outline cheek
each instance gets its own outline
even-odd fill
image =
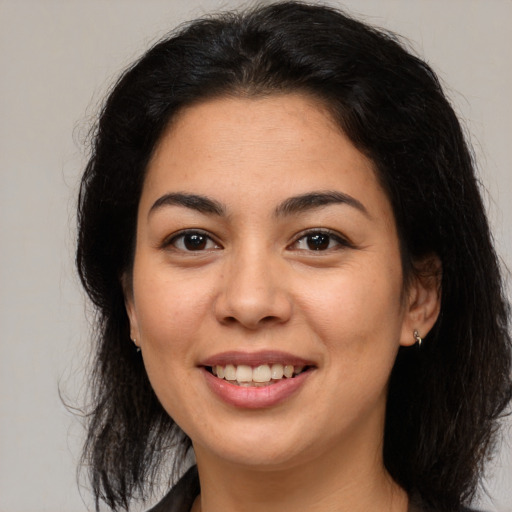
[[[200,321],[208,306],[208,293],[206,289],[195,282],[185,278],[181,279],[175,276],[171,278],[161,272],[158,275],[147,277],[142,273],[137,277],[134,286],[137,309],[137,317],[142,338],[147,344],[164,349],[170,346],[176,347],[186,342],[198,328]]]
[[[157,278],[146,277],[141,274],[139,281],[134,283],[135,298],[138,306],[137,313],[145,368],[152,386],[160,401],[172,418],[181,423],[181,403],[186,403],[195,392],[190,387],[189,382],[196,368],[199,347],[196,340],[204,338],[200,333],[204,327],[208,306],[208,298],[200,291],[204,289],[199,286],[192,286],[189,280],[181,280],[175,276],[171,280],[161,273]]]
[[[310,287],[302,306],[306,321],[313,330],[316,337],[325,349],[326,363],[332,370],[329,374],[330,383],[333,388],[349,387],[355,395],[362,399],[362,394],[379,395],[385,387],[398,350],[403,318],[403,310],[401,302],[401,273],[396,270],[386,273],[382,272],[382,267],[372,275],[367,266],[363,272],[354,267],[350,272],[326,279],[322,286]]]
[[[317,282],[315,287],[311,287],[310,283],[304,283],[302,297],[303,308],[309,315],[319,329],[331,332],[331,337],[336,337],[337,331],[341,337],[345,333],[352,333],[362,338],[368,337],[371,332],[377,337],[380,332],[397,332],[402,322],[403,315],[401,301],[401,285],[400,276],[389,275],[377,277],[368,272],[348,273],[344,275],[327,277],[324,282]]]
[[[197,292],[202,288],[191,285],[190,281],[173,277],[172,282],[161,272],[157,278],[134,273],[134,287],[137,309],[137,317],[141,338],[143,359],[148,377],[157,396],[169,415],[180,425],[187,425],[187,412],[182,405],[198,399],[197,391],[189,384],[196,368],[198,345],[197,340],[201,337],[199,332],[204,323],[205,312],[208,307],[204,294]]]
[[[362,278],[355,280],[347,280],[331,291],[330,308],[322,307],[318,298],[318,316],[320,321],[316,323],[317,333],[326,348],[328,372],[327,385],[334,390],[334,401],[342,406],[345,411],[357,411],[361,408],[369,407],[381,400],[386,392],[388,380],[398,351],[403,317],[401,303],[399,280],[366,279]]]

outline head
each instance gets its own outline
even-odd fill
[[[86,452],[92,463],[95,492],[113,506],[126,505],[131,496],[143,491],[145,480],[155,472],[163,452],[171,446],[177,454],[186,452],[190,442],[162,406],[149,381],[144,363],[131,344],[130,304],[134,288],[133,273],[137,247],[137,225],[144,190],[170,134],[177,133],[193,112],[216,105],[264,104],[283,105],[292,98],[307,104],[359,155],[388,206],[396,243],[401,297],[408,297],[411,289],[435,290],[440,310],[433,308],[421,349],[404,340],[389,367],[384,434],[384,463],[391,476],[409,492],[417,492],[442,510],[469,498],[492,444],[496,420],[510,398],[510,340],[507,333],[507,312],[497,263],[470,156],[460,125],[431,68],[404,48],[394,36],[379,32],[330,8],[294,3],[280,3],[241,14],[226,14],[191,23],[152,48],[118,81],[106,101],[95,135],[93,153],[83,177],[79,205],[78,267],[82,281],[98,311],[97,360],[94,377],[95,400]]]

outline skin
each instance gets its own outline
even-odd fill
[[[381,459],[387,384],[399,345],[414,345],[413,329],[425,336],[436,320],[440,305],[436,285],[415,278],[405,290],[397,234],[391,206],[375,175],[372,162],[357,150],[316,100],[295,93],[259,98],[219,98],[192,106],[179,113],[161,139],[150,162],[139,205],[136,250],[130,288],[125,289],[132,336],[141,348],[149,379],[164,408],[191,438],[197,459],[202,491],[193,508],[204,512],[265,510],[332,511],[406,511],[407,496],[386,473]],[[225,351],[253,352],[278,349],[313,362],[315,367],[299,390],[275,406],[251,409],[232,406],[213,394],[206,384],[201,361]],[[349,196],[353,201],[297,208],[291,213],[283,212],[283,203],[293,197],[327,190]],[[176,192],[208,197],[225,211],[220,215],[160,199]],[[190,250],[181,231],[194,229],[206,236],[200,250]],[[306,235],[330,229],[326,247],[312,251]]]

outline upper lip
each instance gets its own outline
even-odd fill
[[[281,351],[268,350],[252,352],[229,351],[216,354],[207,358],[200,362],[199,366],[211,367],[214,366],[224,366],[228,364],[239,365],[246,365],[254,367],[265,364],[278,364],[298,366],[316,366],[314,362],[292,354]]]

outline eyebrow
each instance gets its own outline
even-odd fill
[[[304,194],[292,197],[286,200],[277,207],[274,213],[276,217],[290,215],[307,211],[332,204],[345,204],[358,210],[369,218],[370,216],[364,205],[357,199],[347,194],[336,191],[318,191]]]
[[[276,207],[274,211],[274,216],[277,217],[287,216],[334,204],[345,204],[358,210],[370,218],[370,216],[367,210],[361,202],[350,195],[337,191],[320,191],[307,193],[289,198]],[[185,193],[169,193],[162,196],[153,203],[148,213],[148,217],[157,210],[165,206],[180,206],[206,214],[220,216],[226,216],[226,209],[222,203],[210,198],[201,195]]]
[[[223,205],[217,201],[201,195],[182,193],[168,193],[156,200],[151,207],[148,213],[148,217],[157,210],[165,206],[180,206],[194,210],[195,210],[201,213],[220,216],[225,216],[226,211]]]

